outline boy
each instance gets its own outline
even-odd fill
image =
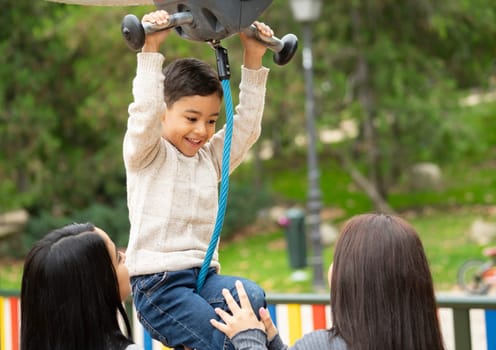
[[[207,277],[199,295],[195,290],[197,277],[205,256],[217,215],[218,183],[220,179],[224,137],[224,129],[215,133],[215,125],[219,115],[223,93],[217,74],[208,64],[195,59],[175,60],[162,71],[164,56],[158,51],[170,30],[147,35],[142,52],[138,53],[137,73],[133,83],[134,102],[130,104],[128,126],[124,140],[123,150],[127,179],[128,203],[131,231],[126,255],[133,288],[133,297],[140,321],[153,337],[169,347],[207,350],[234,349],[227,337],[210,325],[209,319],[216,317],[214,307],[227,308],[221,291],[225,288],[236,294],[235,281],[240,278],[219,275],[218,251],[214,254]],[[262,66],[262,57],[267,48],[261,43],[240,33],[244,51],[239,103],[234,123],[230,163],[231,172],[240,164],[249,149],[260,135],[268,69]],[[255,310],[265,305],[265,292],[252,281],[242,280]],[[164,11],[156,11],[143,16],[143,22],[166,24],[169,14]],[[261,23],[255,23],[261,35],[271,37],[273,33],[269,27]]]

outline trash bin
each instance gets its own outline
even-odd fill
[[[291,268],[296,269],[300,269],[307,266],[305,226],[304,219],[304,211],[297,208],[292,208],[286,211],[286,217],[287,221],[285,227],[285,232],[288,250],[289,262]]]

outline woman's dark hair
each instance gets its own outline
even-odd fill
[[[94,225],[88,224],[72,224],[53,231],[37,242],[28,254],[25,261],[21,289],[21,350],[110,350],[124,349],[133,342],[120,331],[118,317],[119,312],[125,323],[127,334],[130,334],[130,325],[120,298],[118,282],[115,270],[104,239],[96,233]]]
[[[194,58],[176,59],[165,67],[163,71],[164,75],[164,96],[166,105],[170,107],[181,98],[195,95],[204,96],[215,94],[221,99],[223,98],[223,88],[217,74],[213,68],[205,62]]]
[[[440,350],[444,348],[438,317],[432,278],[422,243],[413,227],[404,220],[398,217],[378,214],[363,214],[351,218],[346,224],[336,244],[332,269],[331,286],[331,303],[332,333],[340,335],[348,345],[348,350]]]

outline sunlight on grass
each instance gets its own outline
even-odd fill
[[[21,283],[22,269],[22,262],[0,261],[0,290],[20,290]]]
[[[312,285],[312,267],[308,266],[304,269],[309,277],[306,281],[298,282],[292,280],[291,276],[295,271],[290,268],[286,245],[286,239],[283,229],[272,229],[266,232],[260,228],[260,232],[229,240],[221,240],[220,249],[221,274],[234,275],[250,279],[261,285],[267,292],[288,293],[309,293],[314,292]],[[456,283],[456,272],[459,266],[468,258],[481,257],[483,247],[470,240],[469,231],[472,221],[484,214],[479,211],[468,208],[443,212],[439,210],[418,214],[406,213],[402,214],[415,228],[419,233],[423,242],[430,265],[437,291],[446,291],[457,290]],[[22,267],[22,262],[13,263],[5,260],[0,262],[0,290],[20,290]],[[323,247],[323,269],[325,275],[332,258],[333,246]],[[311,254],[311,246],[307,243],[307,259]],[[342,222],[333,223],[339,227]]]
[[[242,240],[230,242],[221,242],[220,253],[220,258],[223,274],[234,275],[251,279],[261,285],[267,292],[288,293],[309,293],[314,292],[312,285],[312,268],[306,266],[305,270],[310,278],[305,282],[296,282],[291,280],[291,275],[294,271],[289,266],[284,232],[281,230],[272,232],[253,235]],[[412,224],[419,233],[423,242],[430,265],[435,285],[436,291],[448,291],[457,290],[456,281],[456,273],[458,268],[466,258],[481,257],[482,247],[469,239],[469,229],[472,222],[480,215],[467,210],[467,212],[453,213],[434,212],[420,216],[409,214],[404,215]],[[325,247],[323,251],[323,266],[325,274],[332,258],[333,247]],[[312,253],[308,249],[307,257]]]
[[[229,275],[234,275],[250,279],[258,283],[268,292],[301,293],[307,293],[312,291],[311,282],[311,268],[307,267],[303,270],[307,272],[309,279],[305,281],[299,282],[292,281],[291,276],[294,270],[290,268],[289,259],[287,255],[286,242],[283,230],[252,235],[240,241],[228,242],[221,242],[220,251],[220,261],[222,265],[221,273]],[[325,249],[323,259],[326,272],[330,259],[330,249]]]
[[[481,252],[483,247],[470,240],[469,235],[469,230],[472,223],[480,214],[469,212],[463,213],[456,213],[446,214],[438,213],[410,219],[410,221],[419,233],[422,239],[430,265],[437,291],[438,290],[456,290],[456,273],[458,268],[466,259],[476,257],[482,257]]]

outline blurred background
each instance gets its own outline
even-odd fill
[[[308,19],[297,18],[289,0],[275,0],[259,19],[271,25],[278,37],[294,32],[299,38],[299,50],[286,66],[275,65],[269,50],[263,62],[270,70],[262,134],[247,161],[231,176],[228,206],[221,241],[222,273],[247,276],[273,292],[309,292],[322,290],[336,235],[343,222],[354,214],[373,211],[395,213],[408,219],[422,236],[438,291],[456,291],[456,270],[467,259],[481,256],[483,248],[496,244],[496,2],[488,0],[458,0],[443,2],[432,0],[329,0],[309,2],[318,12]],[[91,7],[25,0],[2,0],[0,16],[0,289],[19,289],[23,257],[35,241],[54,228],[71,222],[90,221],[105,229],[120,247],[126,247],[129,229],[122,147],[137,56],[127,47],[120,33],[121,20],[128,12],[140,16],[155,9],[154,5],[129,7]],[[186,56],[200,57],[215,66],[215,54],[209,45],[172,35],[163,48],[167,61]],[[242,52],[237,35],[224,39],[232,69],[231,85],[236,105]]]

